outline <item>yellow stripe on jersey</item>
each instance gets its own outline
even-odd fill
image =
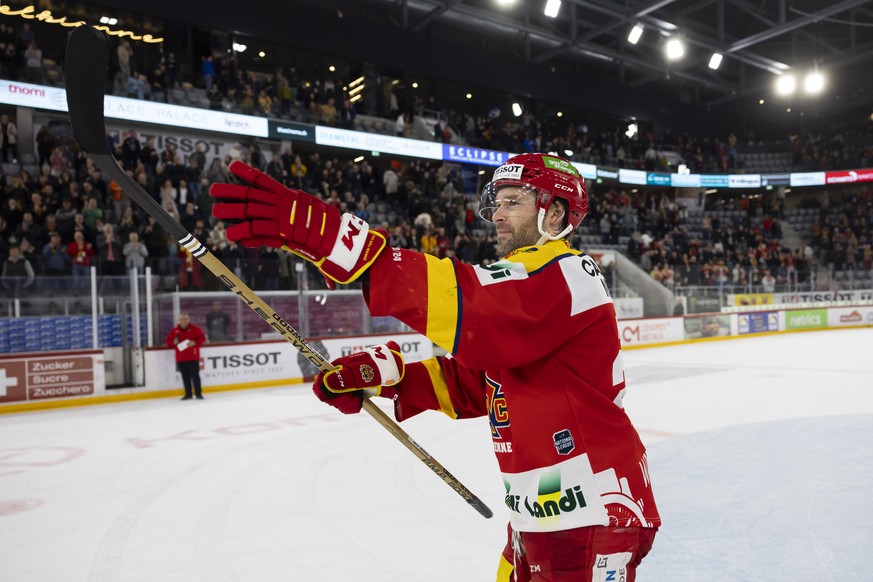
[[[449,352],[453,353],[459,324],[458,285],[453,264],[449,259],[439,259],[431,255],[425,255],[427,268],[428,293],[427,314],[427,325],[426,336],[439,346]]]
[[[512,576],[514,569],[513,565],[505,558],[505,556],[501,555],[500,561],[497,572],[496,582],[512,582],[513,578]]]
[[[504,260],[506,260],[524,265],[526,272],[530,273],[538,270],[559,256],[570,254],[580,254],[579,252],[569,248],[568,244],[564,239],[556,241],[550,241],[541,246],[523,247],[507,256]]]
[[[439,410],[448,416],[453,419],[457,419],[458,416],[454,409],[446,381],[441,369],[439,362],[435,357],[424,361],[422,361],[429,375],[434,393],[437,399],[439,406]]]

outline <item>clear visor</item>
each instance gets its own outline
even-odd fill
[[[489,222],[493,222],[493,217],[499,208],[506,212],[514,212],[526,206],[533,206],[536,202],[536,190],[524,184],[515,184],[503,182],[497,185],[493,182],[489,182],[483,189],[480,198],[479,214],[481,218]]]

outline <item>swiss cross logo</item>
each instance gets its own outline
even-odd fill
[[[11,387],[18,386],[18,377],[6,377],[6,369],[0,369],[0,397],[5,397],[7,394],[7,387]]]
[[[26,370],[23,362],[8,361],[6,362],[0,362],[0,402],[10,402],[26,400]]]

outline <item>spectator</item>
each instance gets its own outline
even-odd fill
[[[59,278],[68,276],[70,267],[70,257],[66,249],[62,243],[60,233],[54,232],[49,236],[49,242],[44,245],[42,252],[44,271],[44,275],[49,278],[49,288],[56,291],[63,289],[63,284]]]
[[[210,232],[206,242],[210,249],[217,257],[221,258],[223,253],[228,246],[228,242],[224,221],[218,220],[213,228]]]
[[[27,240],[33,245],[37,244],[41,240],[42,228],[33,221],[33,216],[31,212],[24,212],[22,215],[22,219],[14,235],[18,241]]]
[[[72,240],[73,236],[73,231],[74,219],[77,213],[76,209],[72,207],[72,202],[70,198],[66,197],[62,200],[61,207],[56,210],[55,217],[57,228],[64,240]]]
[[[36,41],[30,43],[24,54],[25,64],[25,78],[26,82],[39,85],[45,84],[44,74],[43,57],[42,51],[37,47]]]
[[[63,172],[67,169],[68,159],[61,147],[55,147],[50,158],[51,174],[54,177],[60,177]]]
[[[42,125],[36,136],[38,159],[38,165],[41,167],[48,163],[55,144],[53,136],[48,126],[49,125]]]
[[[67,253],[71,258],[74,289],[77,294],[86,289],[90,275],[90,269],[94,255],[94,249],[91,243],[85,241],[84,232],[78,231],[73,234],[73,241],[67,245]]]
[[[773,293],[775,290],[776,280],[769,269],[766,269],[761,279],[761,283],[762,287],[764,293]]]
[[[170,51],[166,56],[163,63],[165,71],[165,84],[168,89],[175,89],[178,83],[178,68],[175,53]]]
[[[129,240],[124,246],[122,252],[125,258],[125,267],[128,271],[135,268],[139,272],[143,271],[145,264],[145,260],[148,255],[148,251],[146,245],[140,242],[138,233],[134,231],[129,233]]]
[[[224,108],[223,104],[224,100],[224,97],[217,84],[213,84],[206,95],[209,102],[209,110],[222,111]]]
[[[206,92],[209,93],[216,77],[216,73],[212,55],[208,55],[201,58],[201,72]]]
[[[18,148],[17,144],[18,134],[16,124],[12,122],[7,114],[2,114],[0,117],[0,155],[3,163],[18,163]]]
[[[181,291],[201,291],[203,286],[202,273],[200,262],[193,257],[184,247],[179,247],[178,256],[180,260],[179,281],[178,286]]]
[[[32,286],[35,280],[35,272],[30,262],[22,256],[20,248],[17,244],[12,244],[9,248],[9,255],[3,265],[2,272],[2,284],[4,288],[13,290],[17,293],[20,289],[27,289]]]
[[[97,250],[97,255],[99,259],[98,265],[101,276],[121,276],[125,274],[124,263],[124,257],[122,253],[121,240],[116,233],[113,225],[108,223],[103,225],[102,232],[97,238],[96,244]]]
[[[129,41],[125,39],[120,41],[116,51],[119,69],[119,77],[124,80],[127,80],[131,75],[131,69],[130,64],[133,54],[133,50]]]
[[[192,201],[185,204],[184,211],[180,218],[180,222],[187,232],[193,232],[198,221],[203,220],[203,217]]]
[[[98,206],[98,201],[96,197],[89,197],[85,203],[85,207],[82,211],[83,216],[86,227],[92,230],[96,230],[97,221],[102,221],[104,217],[104,213],[102,208]]]
[[[383,174],[383,184],[386,197],[390,200],[397,193],[399,186],[399,176],[390,166]]]
[[[210,342],[218,342],[229,341],[228,331],[230,323],[230,317],[222,310],[220,301],[213,301],[212,310],[206,315],[206,321],[208,337]]]
[[[136,70],[133,70],[127,79],[127,83],[126,88],[128,97],[143,100],[145,99],[146,91],[150,89],[147,78]]]
[[[142,157],[142,146],[136,130],[131,130],[123,141],[121,146],[122,150],[122,155],[121,157],[124,167],[129,170],[134,170],[140,162]]]
[[[165,71],[164,66],[160,64],[154,68],[148,79],[151,95],[153,101],[165,103],[167,102],[166,81]]]
[[[192,395],[198,399],[203,399],[199,370],[200,364],[200,347],[206,342],[206,338],[202,330],[191,322],[187,313],[180,313],[178,324],[167,334],[166,345],[174,350],[177,368],[182,378],[185,394],[182,400],[192,400]]]

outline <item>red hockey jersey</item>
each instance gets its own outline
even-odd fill
[[[448,351],[450,355],[408,365],[395,402],[395,416],[401,421],[428,409],[440,410],[454,419],[488,415],[495,452],[503,477],[512,527],[518,531],[556,531],[592,525],[659,527],[660,519],[652,493],[644,447],[622,407],[625,384],[615,310],[604,279],[594,260],[559,241],[535,247],[526,247],[489,266],[472,266],[407,250],[389,249],[371,266],[365,295],[372,314],[395,316]]]

